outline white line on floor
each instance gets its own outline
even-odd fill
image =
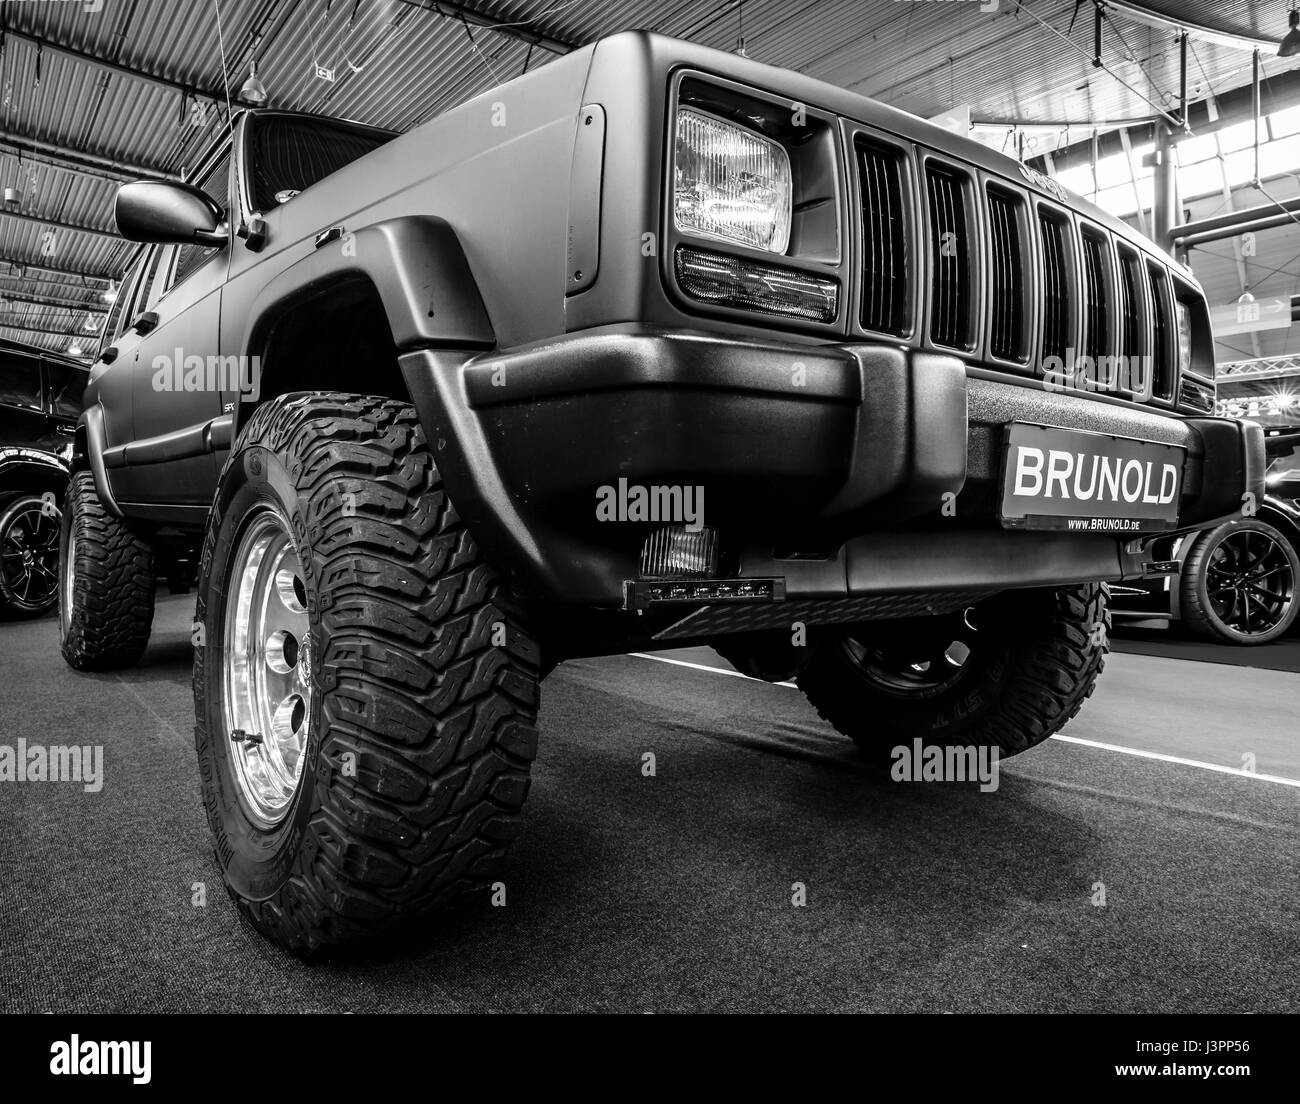
[[[1060,741],[1131,756],[1193,767],[1213,772],[1231,775],[1257,781],[1267,782],[1300,788],[1300,780],[1245,770],[1156,752],[1137,749],[1065,735],[1056,735],[1050,738]],[[632,656],[720,675],[735,677],[751,681],[764,682],[738,672],[647,653],[628,653]],[[772,685],[797,688],[793,682],[779,682]]]

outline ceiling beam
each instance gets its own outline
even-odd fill
[[[26,292],[13,292],[0,287],[0,301],[21,302],[82,313],[103,314],[107,312],[107,305],[100,300],[89,302],[80,302],[30,294]]]
[[[37,224],[57,230],[61,230],[109,238],[119,242],[124,241],[116,231],[78,224],[69,223],[24,212],[0,208],[0,217],[12,218]]]
[[[557,55],[566,54],[584,44],[530,30],[514,21],[503,21],[480,12],[469,4],[447,0],[400,0],[406,5],[455,21],[463,20],[471,25],[509,36]]]
[[[137,164],[69,148],[61,144],[33,138],[25,135],[6,133],[0,140],[0,151],[28,160],[49,165],[81,175],[95,177],[115,182],[121,182],[142,177],[173,180],[179,180],[179,175],[165,171],[157,167]]]
[[[74,329],[70,331],[50,329],[41,327],[34,327],[8,321],[0,317],[0,331],[5,329],[19,332],[63,338],[71,338],[82,340],[81,335]],[[84,340],[88,341],[96,335],[87,331]]]
[[[5,38],[23,42],[33,47],[55,54],[71,58],[96,69],[157,85],[224,104],[226,100],[224,89],[213,90],[194,83],[179,81],[129,65],[111,60],[25,32],[7,29]]]
[[[1186,31],[1198,38],[1226,46],[1248,51],[1256,49],[1276,51],[1282,35],[1273,40],[1244,35],[1181,18],[1177,19],[1154,12],[1128,0],[1104,0],[1104,8],[1113,9],[1131,20],[1160,29],[1175,31]]]
[[[1169,231],[1172,245],[1182,250],[1207,242],[1219,240],[1249,231],[1258,231],[1292,223],[1300,211],[1300,196],[1272,204],[1265,204],[1225,214],[1210,217],[1175,226]]]
[[[72,268],[52,268],[47,265],[39,264],[34,261],[7,260],[3,263],[10,266],[8,272],[0,272],[0,280],[24,280],[29,277],[39,281],[41,277],[32,277],[32,272],[46,272],[53,283],[60,283],[59,277],[66,277],[74,281],[94,280],[100,283],[109,283],[121,279],[121,273],[105,276],[97,272],[85,272]],[[22,277],[17,273],[15,269],[22,269]]]

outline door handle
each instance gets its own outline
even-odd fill
[[[75,434],[75,427],[60,423],[55,425],[55,432],[60,435],[65,436],[71,436]]]
[[[148,333],[155,329],[159,321],[158,313],[151,311],[146,311],[137,316],[133,322],[132,329],[139,334],[143,335]]]

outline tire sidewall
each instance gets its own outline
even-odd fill
[[[274,451],[253,442],[232,459],[223,478],[209,523],[199,582],[200,619],[204,633],[200,668],[195,676],[196,740],[205,809],[213,832],[217,857],[229,885],[243,898],[256,901],[271,898],[309,856],[310,822],[319,805],[318,759],[323,727],[319,660],[313,665],[310,714],[312,719],[300,781],[286,815],[270,830],[256,825],[243,810],[223,708],[223,682],[226,663],[225,614],[231,562],[250,517],[266,507],[278,510],[286,522],[304,573],[310,631],[315,656],[321,655],[318,593],[305,518],[294,481]]]
[[[1268,643],[1282,636],[1295,622],[1300,595],[1295,592],[1300,583],[1300,561],[1295,548],[1283,533],[1267,523],[1254,518],[1230,521],[1204,535],[1198,547],[1194,548],[1196,569],[1190,581],[1195,601],[1193,607],[1201,610],[1201,616],[1190,618],[1195,626],[1203,621],[1205,630],[1230,643],[1247,646]],[[1292,573],[1292,595],[1289,609],[1283,619],[1266,633],[1247,635],[1224,623],[1215,610],[1208,591],[1208,568],[1214,549],[1233,532],[1243,530],[1261,532],[1280,545],[1286,554]]]

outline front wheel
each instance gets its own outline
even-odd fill
[[[822,638],[796,682],[823,718],[856,743],[864,756],[877,765],[889,764],[896,748],[920,739],[927,747],[996,748],[1002,758],[1021,753],[1055,734],[1076,714],[1093,689],[1107,653],[1110,618],[1104,584],[1091,583],[1057,589],[1008,592],[954,615],[899,622],[878,622],[835,632]]]
[[[448,499],[412,407],[381,398],[316,393],[279,397],[258,410],[244,429],[220,479],[204,542],[198,586],[198,617],[205,631],[195,661],[196,738],[204,803],[225,881],[238,907],[257,929],[285,948],[303,955],[373,938],[492,881],[518,828],[534,750],[540,655],[517,601],[485,560]]]

